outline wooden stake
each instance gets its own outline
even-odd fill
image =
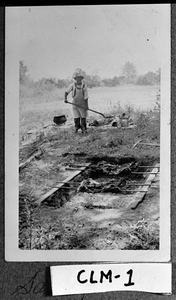
[[[131,174],[140,174],[138,175],[145,174],[157,174],[154,172],[131,172]]]
[[[143,193],[145,192],[141,189],[142,190],[130,190],[126,189],[128,190],[120,190],[123,192],[132,192]],[[152,188],[152,186],[148,186],[151,188]]]
[[[145,183],[150,185],[145,186],[144,185],[140,191],[138,191],[135,197],[135,200],[132,200],[131,205],[129,206],[131,209],[135,209],[139,204],[140,203],[142,202],[144,197],[153,181],[158,172],[158,168],[159,164],[156,164],[156,165],[153,169],[146,181]]]
[[[144,140],[142,139],[141,139],[135,143],[132,148],[133,149],[142,141]]]
[[[142,184],[138,183],[140,184],[136,183],[131,183],[130,185],[130,183],[125,186],[147,186],[151,184],[149,183],[140,183]]]
[[[20,164],[19,167],[19,172],[24,168],[35,158],[37,158],[43,154],[43,152],[41,149],[39,150],[25,161],[25,162]]]
[[[141,144],[139,145],[145,145],[149,146],[160,147],[160,144],[154,143],[156,144],[148,143],[142,143],[143,139],[142,139],[138,141],[133,145],[132,149],[134,149],[137,145]]]
[[[62,183],[57,183],[59,184],[55,186],[57,187],[52,188],[50,191],[45,194],[39,199],[36,202],[36,204],[41,205],[42,202],[53,195],[55,193],[67,183],[72,179],[76,177],[78,175],[90,165],[90,163],[87,163],[85,167],[82,167],[78,170],[69,175]]]
[[[155,167],[156,168],[155,166],[137,166],[140,168],[154,168]],[[157,168],[159,168],[161,167],[159,166],[157,166]]]
[[[81,183],[79,182],[75,183],[77,182],[73,182],[69,181],[71,182],[67,182],[67,184],[75,185]],[[65,185],[65,181],[56,181],[56,183],[64,183]]]
[[[140,145],[144,145],[153,146],[160,147],[160,144],[156,144],[148,143],[140,143]]]

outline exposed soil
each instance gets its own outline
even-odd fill
[[[158,189],[154,188],[151,188],[148,193],[143,203],[142,203],[134,210],[129,209],[129,204],[131,201],[131,195],[120,195],[109,193],[104,194],[81,193],[77,194],[71,198],[71,201],[66,201],[62,207],[58,208],[53,208],[49,205],[38,207],[35,211],[35,227],[39,226],[45,228],[50,238],[47,244],[43,244],[43,248],[54,249],[102,249],[106,250],[115,249],[124,249],[129,241],[128,230],[128,224],[142,220],[148,220],[149,224],[151,222],[157,226],[159,218],[159,200]],[[41,243],[41,249],[42,247],[42,241],[39,242]]]
[[[104,250],[119,249],[159,249],[159,174],[155,179],[155,183],[152,184],[142,203],[134,210],[130,209],[130,204],[134,201],[136,192],[130,192],[141,188],[132,185],[137,182],[141,184],[145,182],[147,175],[132,175],[131,172],[138,170],[138,166],[145,165],[154,165],[157,161],[154,156],[146,155],[140,158],[133,155],[129,156],[120,154],[112,155],[95,151],[83,151],[79,147],[79,143],[85,143],[87,147],[90,140],[89,136],[74,136],[78,146],[74,151],[70,151],[70,136],[64,133],[64,138],[61,136],[58,144],[58,138],[44,139],[40,145],[45,152],[39,160],[35,160],[24,170],[20,174],[20,193],[25,195],[20,197],[20,238],[19,247],[22,249],[90,249]],[[34,204],[36,200],[56,185],[58,181],[63,181],[74,170],[66,170],[66,168],[75,164],[83,164],[87,162],[91,163],[91,166],[47,200],[38,207]],[[26,158],[39,144],[30,144],[30,147],[23,148],[21,155]],[[135,224],[147,231],[140,233]],[[138,244],[134,242],[136,238],[136,234],[140,241]],[[140,168],[140,171],[151,171],[145,168]]]

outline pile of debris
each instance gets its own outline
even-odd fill
[[[82,181],[77,190],[77,192],[81,192],[98,193],[105,193],[109,192],[114,193],[123,193],[123,190],[122,192],[121,188],[125,183],[126,179],[122,178],[118,180],[112,180],[108,182],[98,182],[94,180],[91,178],[90,178]]]
[[[108,119],[106,118],[103,120],[93,120],[90,124],[89,122],[89,126],[93,126],[95,127],[99,126],[108,125],[112,127],[123,128],[135,128],[136,126],[133,121],[134,120],[130,117],[131,116],[125,113],[123,113],[115,116],[108,117]]]
[[[138,166],[138,163],[134,161],[127,163],[122,165],[109,163],[106,161],[101,161],[96,164],[97,165],[92,165],[90,169],[91,173],[92,176],[93,174],[93,177],[96,177],[100,175],[115,176],[121,174],[121,175],[129,173]]]
[[[102,119],[97,119],[99,120],[95,119],[91,122],[90,121],[89,126],[97,127],[107,125],[111,123],[112,123],[113,119],[114,121],[114,116],[108,116],[108,118]]]
[[[132,118],[130,117],[131,116],[125,113],[122,113],[120,116],[120,114],[115,117],[111,124],[114,127],[122,128],[126,128],[130,126],[134,125],[133,122]]]
[[[77,192],[87,192],[96,193],[101,192],[105,193],[107,192],[118,193],[122,193],[125,191],[120,189],[126,185],[127,176],[125,175],[131,174],[131,170],[132,171],[138,167],[138,162],[134,161],[120,165],[116,163],[109,163],[106,161],[100,161],[96,164],[91,166],[87,172],[85,170],[85,176],[83,180],[81,182],[77,189]],[[109,177],[109,180],[106,179]]]

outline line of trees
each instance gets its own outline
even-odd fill
[[[108,86],[115,86],[125,84],[147,85],[151,85],[160,84],[161,76],[161,69],[159,69],[155,72],[153,72],[149,71],[149,72],[143,75],[137,75],[137,71],[135,66],[134,64],[130,62],[127,62],[123,64],[122,69],[122,75],[118,77],[110,78],[103,79],[104,84]]]
[[[120,85],[128,84],[145,85],[151,85],[160,84],[161,73],[161,69],[159,69],[155,72],[153,72],[149,71],[149,72],[143,75],[137,75],[137,72],[136,67],[134,63],[128,61],[128,62],[124,63],[122,67],[122,72],[121,76],[116,76],[112,78],[106,78],[102,79],[98,76],[96,75],[92,76],[87,74],[79,68],[84,75],[85,81],[87,84],[89,88],[91,88],[99,86],[108,86],[112,87]],[[19,79],[21,84],[23,84],[30,81],[34,84],[44,86],[42,85],[54,86],[58,88],[63,88],[68,86],[72,81],[71,79],[67,79],[49,78],[43,78],[35,82],[31,80],[28,74],[28,67],[23,63],[25,62],[21,61],[19,63]]]

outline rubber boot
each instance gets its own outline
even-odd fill
[[[77,130],[81,128],[80,122],[80,118],[74,118],[75,128],[75,133],[76,133],[79,131]]]
[[[82,133],[87,133],[87,129],[86,118],[81,118],[81,125]]]

